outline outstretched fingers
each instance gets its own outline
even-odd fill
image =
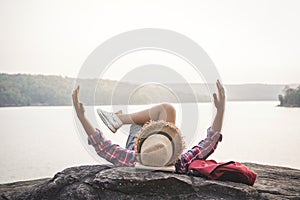
[[[218,89],[219,100],[220,99],[224,99],[225,97],[225,91],[223,86],[219,80],[218,79],[216,84]]]
[[[218,81],[217,79],[216,84],[218,91],[218,96],[215,92],[213,95],[214,101],[214,103],[217,109],[224,109],[225,103],[225,92],[224,88],[219,80]]]
[[[72,96],[73,100],[73,104],[75,108],[76,111],[83,106],[80,105],[80,103],[78,97],[79,89],[80,89],[79,85],[78,85],[73,92]]]
[[[83,103],[80,102],[78,96],[78,95],[80,88],[78,85],[75,90],[74,88],[74,90],[72,96],[73,100],[73,104],[76,111],[78,117],[83,117],[84,115],[85,109]]]
[[[78,85],[75,90],[74,90],[72,95],[73,101],[74,106],[77,106],[79,102],[78,97],[79,89],[80,89],[79,85]]]

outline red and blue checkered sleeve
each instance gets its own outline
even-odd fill
[[[198,145],[194,146],[192,149],[181,155],[181,158],[175,163],[176,172],[181,173],[186,173],[188,169],[189,164],[194,160],[196,159],[200,159],[204,160],[215,151],[216,148],[219,141],[222,141],[222,134],[219,132],[213,131],[211,127],[210,126],[207,130],[207,137],[203,140],[198,143]]]
[[[117,166],[129,166],[131,167],[135,166],[136,162],[136,156],[135,151],[123,148],[116,144],[111,144],[113,143],[109,140],[105,139],[102,132],[98,129],[96,129],[95,133],[88,136],[88,141],[94,148],[97,154],[101,157],[112,163]]]

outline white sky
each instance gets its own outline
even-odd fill
[[[92,51],[104,41],[120,33],[140,28],[158,28],[169,29],[183,34],[195,41],[207,52],[217,67],[224,83],[277,83],[282,84],[299,83],[300,65],[300,1],[294,0],[234,0],[206,1],[194,0],[186,1],[138,0],[134,1],[126,0],[115,1],[111,0],[103,1],[83,1],[69,0],[65,1],[53,0],[46,1],[40,0],[0,0],[0,72],[11,73],[54,74],[58,75],[76,77],[84,61]]]

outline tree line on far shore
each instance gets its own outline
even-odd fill
[[[278,95],[278,98],[280,102],[280,106],[291,107],[300,107],[300,85],[296,88],[291,88],[287,86],[283,89],[284,95]]]
[[[30,75],[24,74],[6,74],[2,73],[4,74],[0,74],[0,106],[21,106],[44,105],[70,105],[70,92],[72,87],[73,79],[65,78],[58,76]]]
[[[15,106],[68,106],[72,105],[72,100],[71,95],[75,82],[80,85],[81,89],[80,96],[80,100],[86,105],[108,105],[113,104],[117,105],[138,104],[144,104],[164,102],[178,103],[174,95],[163,87],[159,86],[144,87],[140,88],[138,84],[128,83],[109,80],[87,79],[79,79],[50,75],[9,74],[0,73],[0,107]],[[180,102],[188,102],[195,101],[195,98],[192,92],[188,92],[184,89],[180,88],[177,94],[180,99]],[[209,101],[208,97],[199,92],[196,96],[200,101],[204,102]],[[178,86],[171,87],[178,90]]]
[[[211,95],[206,85],[201,83],[186,83],[146,84],[127,82],[120,82],[112,80],[92,79],[78,79],[52,75],[7,74],[0,72],[0,107],[13,106],[68,106],[72,105],[71,94],[75,83],[81,85],[80,100],[86,105],[132,105],[158,103],[162,102],[179,103],[208,102],[212,100]],[[227,97],[228,101],[276,101],[278,94],[285,94],[278,96],[282,106],[300,106],[300,85],[295,90],[296,85],[291,85],[291,88],[283,85],[253,84],[242,84],[240,85],[225,85]]]

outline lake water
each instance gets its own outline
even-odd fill
[[[4,183],[9,182],[47,177],[51,177],[56,173],[68,167],[82,165],[99,164],[99,160],[95,160],[86,150],[82,143],[75,125],[72,107],[10,107],[8,108],[0,108],[1,129],[0,136],[0,183]],[[300,108],[289,108],[275,107],[279,102],[228,102],[227,104],[223,132],[223,140],[219,145],[217,150],[210,158],[219,161],[226,161],[233,160],[241,162],[252,162],[290,167],[300,169]],[[210,104],[205,103],[199,105],[201,112],[199,131],[201,137],[205,137],[205,130],[210,124],[212,119],[209,115],[211,108]],[[115,134],[107,133],[107,129],[100,127],[104,129],[106,136],[124,144],[128,127],[125,127]],[[182,121],[179,111],[178,118],[178,123],[182,126]],[[140,106],[135,106],[131,110],[138,110],[144,107]],[[187,144],[192,146],[194,141],[189,139]],[[179,109],[178,105],[174,106]]]

